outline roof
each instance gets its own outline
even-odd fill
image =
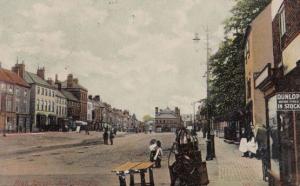
[[[9,83],[14,84],[25,87],[30,87],[30,85],[15,73],[9,70],[2,68],[0,68],[0,81],[3,81]]]
[[[75,89],[82,89],[87,91],[87,89],[78,83],[73,83],[73,86],[71,87],[67,87],[67,81],[63,81],[65,82],[62,82],[62,88]]]
[[[160,118],[167,119],[177,119],[178,117],[173,114],[160,114],[155,117],[158,119],[162,119]]]
[[[57,94],[56,95],[57,97],[66,98],[66,96],[59,90],[57,90]]]
[[[67,99],[68,100],[79,102],[79,101],[72,93],[65,90],[61,90],[61,92]]]
[[[173,110],[172,110],[168,107],[165,109],[161,109],[155,117],[155,118],[160,119],[177,119],[178,117]]]
[[[55,87],[51,85],[37,75],[33,73],[29,72],[26,71],[25,74],[25,78],[24,76],[25,81],[29,84],[35,84],[43,86],[50,88],[54,88]]]

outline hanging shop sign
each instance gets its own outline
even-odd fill
[[[281,92],[276,94],[277,102],[277,111],[300,111],[300,92]]]

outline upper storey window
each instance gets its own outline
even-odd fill
[[[280,35],[281,37],[285,35],[284,34],[286,33],[286,19],[285,10],[284,6],[279,10],[280,24]]]

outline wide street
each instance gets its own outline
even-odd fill
[[[0,185],[3,186],[13,185],[18,186],[47,186],[62,185],[83,186],[87,185],[96,186],[118,186],[118,177],[110,171],[120,164],[130,161],[148,161],[148,145],[150,140],[154,138],[162,141],[164,153],[162,165],[162,169],[154,169],[154,177],[156,185],[170,185],[167,161],[168,151],[174,140],[175,135],[172,133],[133,134],[119,133],[115,141],[115,145],[104,145],[101,138],[102,133],[96,132],[92,132],[90,136],[83,133],[50,133],[31,135],[9,135],[5,138],[1,137],[0,142],[1,147],[0,154]],[[254,159],[241,158],[236,145],[224,143],[222,139],[216,137],[216,159],[207,163],[210,181],[209,185],[232,186],[263,186],[268,184],[262,181],[261,168],[261,161]],[[203,160],[205,157],[205,141],[199,137]],[[7,145],[11,146],[10,151],[5,150]]]

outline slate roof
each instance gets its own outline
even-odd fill
[[[62,82],[62,88],[75,89],[82,89],[87,91],[87,89],[81,85],[79,84],[73,83],[73,86],[71,87],[67,87],[67,81],[63,81],[65,82]]]
[[[24,76],[25,81],[29,84],[35,84],[46,87],[51,88],[55,88],[55,87],[51,85],[37,75],[33,73],[29,72],[26,71],[25,74],[25,78]]]
[[[79,101],[72,93],[65,90],[61,90],[61,92],[67,99],[68,100],[79,102]]]
[[[15,73],[9,70],[2,68],[0,68],[0,81],[3,81],[9,83],[14,84],[25,87],[30,87],[30,85]]]
[[[57,97],[63,98],[67,98],[65,96],[61,91],[57,90],[57,95],[56,93]]]

